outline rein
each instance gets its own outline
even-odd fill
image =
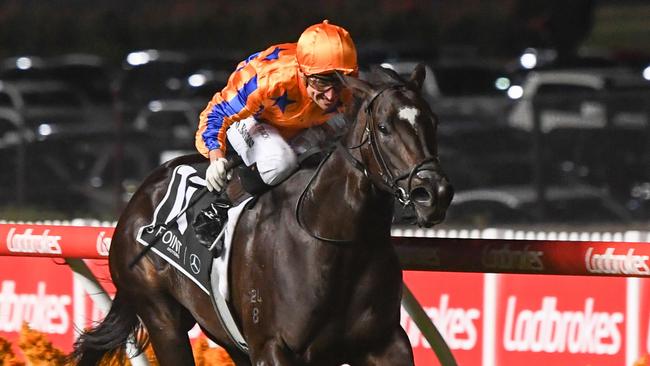
[[[302,204],[305,199],[306,193],[319,173],[324,164],[328,161],[331,156],[333,152],[340,144],[337,144],[327,155],[319,164],[310,178],[298,199],[296,205],[295,214],[296,220],[301,228],[309,235],[313,238],[326,242],[334,244],[340,244],[352,242],[352,240],[342,239],[335,239],[323,237],[315,233],[307,227],[302,218],[301,212]]]
[[[300,227],[313,238],[329,243],[340,244],[352,242],[353,240],[325,238],[315,233],[307,227],[302,218],[301,208],[307,192],[323,166],[335,150],[340,148],[345,158],[350,162],[353,167],[359,171],[375,185],[382,190],[392,195],[405,207],[412,204],[411,191],[413,177],[420,171],[434,170],[424,166],[430,163],[436,164],[439,160],[436,156],[427,155],[410,170],[395,176],[390,169],[378,145],[376,135],[376,123],[372,116],[372,106],[374,101],[387,90],[405,88],[405,84],[391,84],[376,91],[369,99],[365,107],[365,122],[364,131],[358,144],[350,147],[345,146],[339,141],[320,163],[307,183],[297,201],[295,212],[296,219]],[[363,162],[352,155],[351,150],[358,149],[368,143],[370,145],[373,157],[379,166],[379,177],[370,174],[366,166]],[[407,190],[401,187],[396,183],[407,178]]]

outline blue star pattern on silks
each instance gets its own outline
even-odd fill
[[[271,53],[266,56],[263,60],[267,61],[276,60],[279,58],[279,52],[280,52],[286,49],[281,49],[280,47],[276,47]]]
[[[272,105],[277,105],[284,114],[286,107],[290,104],[295,103],[295,100],[291,100],[288,96],[287,91],[285,91],[282,95],[276,98],[271,98],[276,102]]]

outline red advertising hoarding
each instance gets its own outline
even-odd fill
[[[404,280],[444,337],[459,365],[505,366],[516,365],[632,365],[641,355],[650,354],[650,278],[465,273],[404,271]],[[0,228],[0,336],[13,342],[17,340],[22,323],[27,322],[32,328],[46,333],[56,347],[68,353],[76,336],[76,331],[103,317],[103,311],[95,306],[62,258],[98,258],[85,261],[108,293],[113,293],[106,258],[113,228],[2,224]],[[407,251],[418,251],[429,255],[415,257],[428,260],[412,263],[416,268],[425,262],[447,265],[448,269],[478,271],[494,265],[501,272],[515,271],[624,276],[628,275],[647,276],[650,259],[649,244],[631,243],[601,243],[583,242],[570,246],[568,242],[484,241],[481,249],[477,240],[455,241],[459,245],[478,246],[467,254],[470,259],[463,261],[453,255],[449,245],[439,241],[435,251],[426,252],[422,240],[408,247]],[[402,324],[412,344],[417,366],[434,366],[438,364],[429,346],[411,319],[403,311]],[[34,257],[60,256],[56,259],[19,257],[14,255]],[[574,259],[570,267],[562,253]],[[199,329],[191,331],[193,338],[199,335]]]
[[[626,305],[626,280],[622,278],[592,278],[569,276],[543,276],[515,275],[501,276],[498,287],[496,327],[496,365],[512,365],[543,366],[560,364],[573,365],[582,365],[593,364],[595,360],[599,366],[616,366],[625,365]]]
[[[639,310],[638,329],[639,333],[638,344],[639,354],[646,355],[650,355],[650,280],[646,279],[641,280],[639,279],[634,279],[634,282],[638,282],[639,297],[639,303],[638,312]]]
[[[80,297],[75,295],[72,272],[66,265],[61,263],[64,259],[7,257],[0,257],[0,336],[14,342],[18,338],[23,322],[27,322],[31,328],[46,333],[55,346],[68,352],[75,337],[74,330],[75,310],[86,305],[85,300],[80,304]]]
[[[435,273],[410,271],[404,273],[404,282],[414,294],[441,334],[452,351],[459,365],[480,365],[482,344],[483,280],[483,274],[451,273]],[[415,324],[411,320],[407,313],[403,309],[401,323],[407,334],[412,345],[417,365],[437,365],[433,352]]]

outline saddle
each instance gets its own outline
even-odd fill
[[[232,178],[218,197],[200,212],[195,218],[192,224],[197,236],[198,242],[213,252],[214,256],[218,257],[222,252],[224,243],[223,238],[224,229],[228,218],[228,210],[252,196],[257,197],[273,188],[263,182],[255,166],[245,166],[238,157],[230,158],[231,164],[237,164],[234,170]],[[328,153],[321,149],[314,149],[303,152],[299,157],[300,169],[315,167]],[[257,199],[253,199],[247,205],[247,209],[252,207]]]
[[[198,213],[192,223],[198,242],[210,250],[216,258],[223,252],[224,241],[223,235],[228,218],[228,210],[244,201],[252,196],[256,197],[272,188],[267,185],[261,180],[254,167],[247,167],[243,165],[235,167],[232,179],[228,182],[224,190],[218,194],[218,196]],[[247,206],[248,209],[253,206],[256,200],[251,200]]]

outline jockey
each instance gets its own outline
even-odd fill
[[[326,21],[310,26],[301,35],[297,43],[287,43],[275,45],[252,55],[238,65],[224,89],[216,93],[201,114],[195,140],[196,149],[211,161],[205,176],[208,191],[221,192],[231,175],[226,168],[226,140],[250,169],[263,186],[273,186],[279,184],[298,168],[296,153],[306,150],[296,141],[304,141],[303,135],[313,127],[322,126],[342,109],[341,99],[349,97],[335,73],[337,71],[347,75],[356,75],[358,71],[356,49],[353,41],[347,30]],[[210,245],[215,233],[214,225],[206,226],[205,222],[224,215],[224,206],[220,211],[218,202],[216,208],[214,204],[203,212],[209,219],[195,226],[200,242]],[[213,228],[204,230],[208,226]]]

